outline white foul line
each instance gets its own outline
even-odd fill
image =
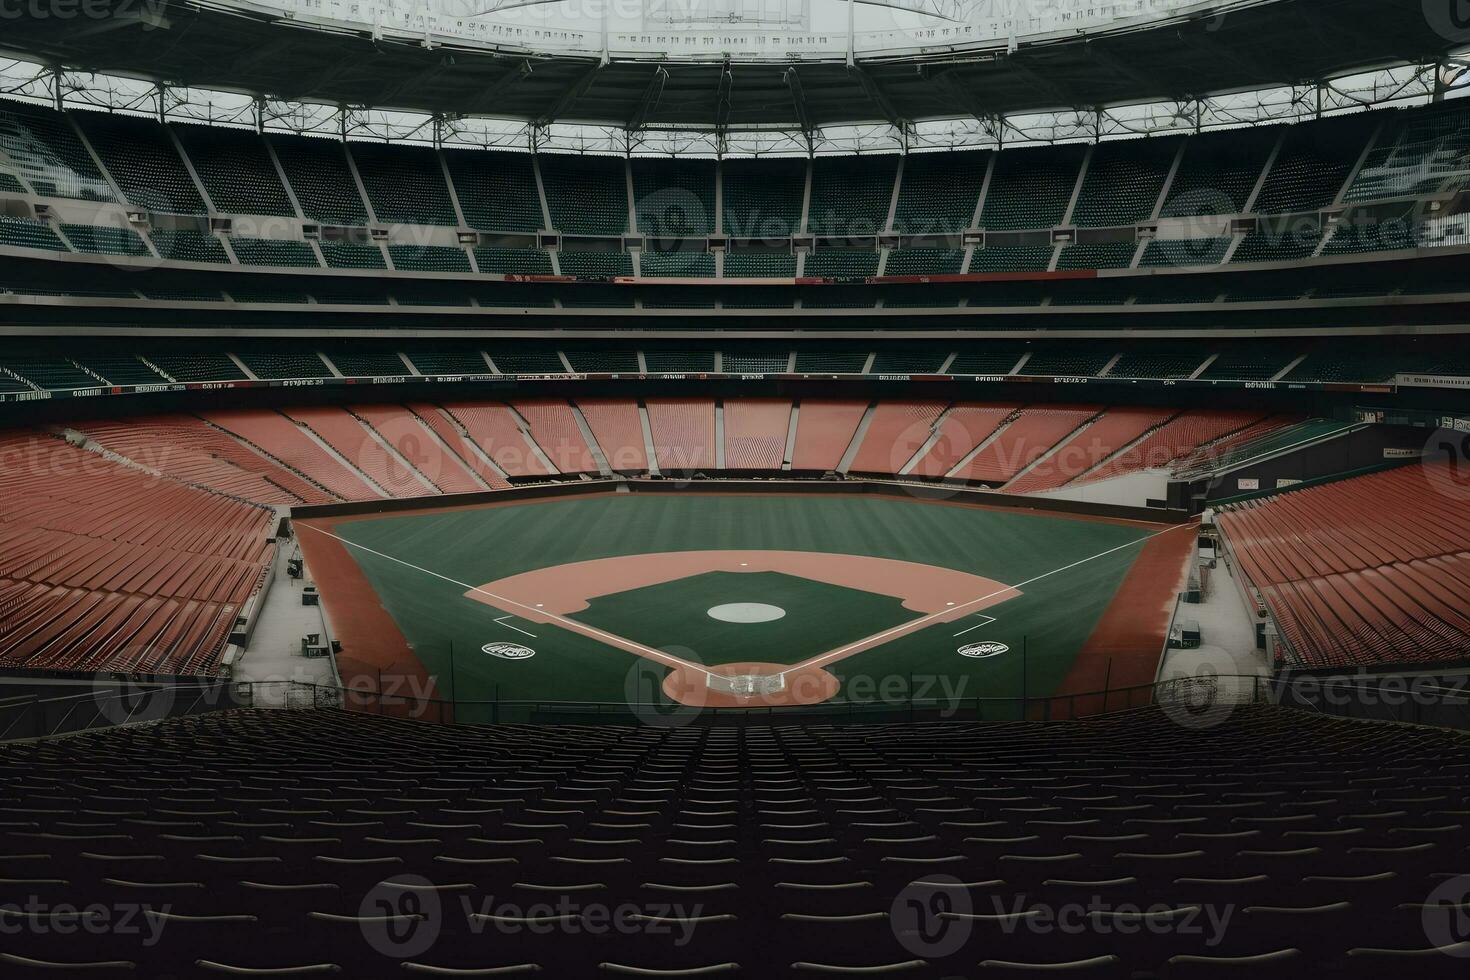
[[[496,601],[524,609],[560,624],[571,631],[592,636],[616,647],[627,649],[623,644],[634,647],[643,652],[656,662],[673,663],[709,676],[713,673],[702,666],[634,641],[545,610],[533,608],[508,597],[497,595],[477,586],[462,582],[412,563],[353,542],[336,534],[303,521],[297,526],[306,527],[345,545],[409,568]]]
[[[848,644],[790,667],[780,673],[781,677],[795,670],[819,667],[826,663],[841,659],[856,647],[872,646],[895,633],[907,634],[921,628],[923,624],[948,616],[959,610],[988,600],[1057,574],[1182,528],[1193,527],[1193,521],[1175,525],[1041,574],[968,601],[899,625]]]
[[[984,621],[953,634],[954,637],[958,637],[974,630],[991,624],[997,621],[995,617],[990,617],[983,614],[976,614],[983,617]]]
[[[535,638],[537,635],[503,621],[511,617],[509,615],[496,619],[493,621],[505,627],[516,631],[528,636]]]

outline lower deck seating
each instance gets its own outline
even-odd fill
[[[1057,406],[1053,407],[1030,407],[955,472],[955,478],[971,482],[998,485],[1006,483],[1030,467],[1041,462],[1059,442],[1098,413],[1096,406]]]
[[[934,424],[946,406],[946,402],[927,400],[886,400],[879,403],[872,412],[861,444],[850,465],[850,472],[859,473],[893,474],[899,472],[927,441],[932,433]]]
[[[254,448],[330,493],[344,500],[370,500],[383,496],[378,490],[371,486],[355,471],[336,458],[316,439],[305,433],[300,426],[282,414],[267,410],[240,409],[212,411],[201,416],[207,421],[232,434]]]
[[[1129,408],[1113,408],[1061,445],[1044,460],[1006,485],[1007,491],[1017,493],[1036,492],[1060,487],[1090,470],[1115,453],[1139,439],[1147,432],[1165,423],[1177,413],[1169,409]]]
[[[783,465],[790,426],[792,404],[788,399],[727,399],[723,405],[723,430],[725,467],[734,470],[779,470]]]
[[[540,726],[446,727],[356,712],[237,710],[0,748],[1,837],[16,877],[53,905],[143,904],[145,928],[74,935],[51,929],[16,929],[0,951],[6,977],[449,976],[746,976],[782,980],[830,976],[1280,978],[1308,969],[1343,980],[1463,978],[1467,942],[1454,943],[1454,914],[1465,863],[1459,814],[1470,808],[1465,733],[1346,720],[1264,706],[1240,706],[1212,728],[1185,727],[1156,707],[1081,722],[713,727]],[[623,931],[609,935],[609,910],[622,917]]]
[[[568,402],[561,399],[525,399],[514,401],[511,406],[527,423],[531,436],[558,472],[563,474],[598,473],[599,467],[582,433],[575,414]]]
[[[630,399],[579,398],[574,402],[585,419],[611,470],[618,473],[645,472],[649,470],[649,458],[640,410],[636,402]]]
[[[443,406],[445,411],[455,423],[463,429],[479,450],[510,478],[536,478],[548,476],[551,472],[524,430],[520,419],[505,404],[497,402],[456,402]]]
[[[499,469],[483,450],[468,434],[462,425],[441,407],[427,403],[411,403],[405,407],[422,424],[436,435],[440,441],[467,468],[492,489],[503,489],[510,485],[503,470]]]
[[[1074,482],[1085,483],[1147,469],[1164,467],[1204,446],[1260,421],[1263,416],[1261,412],[1189,410],[1150,432],[1147,436],[1078,478]]]
[[[961,404],[952,407],[939,426],[939,435],[910,472],[913,476],[927,478],[940,478],[949,474],[1018,410],[1019,406],[1012,404]]]
[[[33,669],[189,674],[215,674],[238,611],[261,586],[273,549],[267,538],[273,523],[271,510],[122,464],[40,432],[19,431],[0,436],[0,662],[0,666]]]
[[[716,466],[716,446],[714,404],[711,399],[689,398],[651,398],[645,402],[658,466],[665,474],[711,469]]]
[[[1436,460],[1229,506],[1216,517],[1246,578],[1261,592],[1294,656],[1302,664],[1313,668],[1470,659],[1470,517],[1457,490],[1455,461]]]

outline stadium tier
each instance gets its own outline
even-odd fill
[[[0,173],[14,172],[0,192],[13,202],[0,215],[0,247],[129,258],[148,263],[205,262],[228,268],[388,269],[403,273],[676,278],[858,278],[1183,267],[1221,268],[1346,256],[1360,258],[1463,242],[1453,201],[1467,169],[1461,161],[1465,111],[1450,105],[1362,114],[1257,130],[980,152],[959,151],[786,160],[672,161],[419,147],[272,134],[5,103],[0,108]],[[1110,283],[1102,303],[1148,302],[1153,283]],[[1259,295],[1252,288],[1198,290],[1194,303]],[[649,308],[709,306],[685,297],[647,300]],[[543,230],[566,236],[551,249],[536,237]],[[895,294],[891,309],[926,305]],[[580,298],[564,301],[568,309],[597,306]],[[1055,305],[1089,303],[1085,292]],[[831,298],[806,308],[844,308]],[[363,243],[370,229],[386,249]],[[1321,297],[1348,295],[1324,285]],[[644,250],[641,264],[626,249]]]
[[[1158,708],[1087,722],[890,725],[861,730],[792,724],[736,730],[534,726],[448,727],[334,711],[236,710],[34,744],[9,744],[0,753],[7,811],[26,821],[7,830],[16,870],[41,901],[83,908],[127,901],[148,928],[100,931],[83,942],[57,929],[15,931],[0,954],[8,976],[389,975],[702,975],[733,972],[777,978],[829,975],[1179,977],[1284,975],[1306,963],[1350,980],[1401,970],[1437,980],[1462,963],[1437,926],[1453,913],[1432,911],[1420,900],[1443,889],[1461,843],[1447,812],[1465,808],[1464,735],[1243,705],[1210,730],[1188,730]],[[71,850],[73,806],[110,851]],[[1062,931],[1036,922],[1076,909],[1076,924]],[[605,925],[611,908],[627,922],[615,935]],[[120,862],[168,874],[117,871]],[[1158,925],[1187,917],[1197,929]]]

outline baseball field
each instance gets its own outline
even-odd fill
[[[1019,698],[1032,698],[1150,679],[1191,534],[1169,526],[873,496],[835,495],[610,493],[379,516],[298,520],[299,537],[343,648],[343,674],[421,672],[439,697],[457,701],[460,721],[490,720],[484,702],[563,701],[737,707],[906,699]],[[1119,630],[1142,638],[1141,649],[1118,650]]]

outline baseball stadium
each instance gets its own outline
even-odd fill
[[[220,980],[231,977],[900,978],[1192,980],[1470,976],[1470,98],[1470,24],[1457,0],[358,0],[0,0],[0,977]]]

